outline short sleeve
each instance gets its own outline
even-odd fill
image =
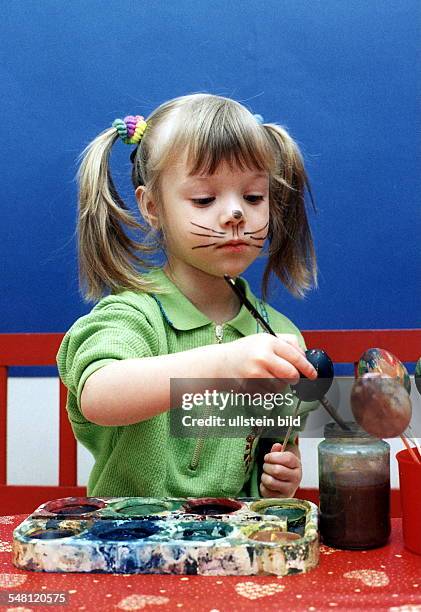
[[[57,356],[57,362],[60,378],[73,396],[73,401],[68,401],[69,418],[76,422],[87,422],[80,411],[80,399],[84,384],[88,378],[93,372],[115,360],[119,360],[152,356],[159,354],[159,348],[158,335],[142,311],[130,305],[122,303],[107,303],[105,298],[104,303],[100,303],[87,315],[79,319],[66,334],[59,349]]]

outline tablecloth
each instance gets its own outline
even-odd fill
[[[315,612],[321,610],[388,610],[392,612],[421,612],[421,557],[411,553],[403,548],[400,519],[392,519],[392,535],[388,546],[368,551],[344,551],[320,545],[320,566],[305,574],[280,577],[237,577],[170,576],[164,575],[41,573],[22,571],[13,566],[11,559],[13,529],[25,519],[25,515],[0,516],[0,592],[11,591],[56,593],[63,592],[68,594],[68,605],[33,605],[21,603],[1,607],[10,612],[50,611],[124,611],[143,610],[147,612],[231,612],[254,610],[291,610]]]

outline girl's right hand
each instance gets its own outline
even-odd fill
[[[266,333],[258,333],[225,344],[219,345],[224,352],[222,367],[225,376],[236,378],[277,378],[291,385],[298,383],[301,373],[311,380],[317,379],[317,372],[311,363],[306,359],[304,350],[300,347],[295,334],[277,334],[276,337]]]

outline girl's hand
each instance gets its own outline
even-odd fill
[[[317,376],[317,372],[311,363],[306,359],[304,350],[299,347],[296,336],[292,334],[277,334],[277,337],[264,333],[245,337],[229,343],[218,345],[224,353],[224,357],[220,367],[225,376],[238,379],[247,378],[276,378],[288,384],[296,384],[300,378],[300,372],[313,381]]]
[[[293,452],[288,451],[280,452],[282,445],[276,442],[271,448],[271,452],[265,455],[264,459],[263,472],[261,477],[260,490],[261,495],[266,498],[278,498],[293,497],[302,479],[302,473],[301,462],[298,456]],[[299,453],[298,448],[295,452]]]

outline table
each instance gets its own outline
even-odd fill
[[[19,570],[11,563],[12,531],[27,515],[0,516],[0,591],[17,590],[28,592],[67,592],[70,596],[68,605],[37,606],[23,603],[1,608],[14,612],[82,610],[99,612],[111,610],[115,612],[138,610],[146,612],[202,612],[235,612],[245,610],[280,610],[284,607],[290,610],[305,611],[336,610],[388,610],[392,612],[421,612],[421,557],[403,549],[400,519],[392,519],[392,536],[388,546],[369,551],[342,551],[321,545],[320,566],[309,573],[284,577],[217,577],[149,575],[71,574],[36,573]]]

